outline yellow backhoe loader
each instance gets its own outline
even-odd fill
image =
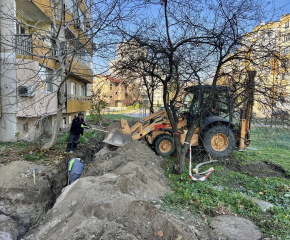
[[[246,146],[250,144],[250,131],[253,101],[253,96],[247,96],[247,101],[244,102],[242,111],[238,114],[231,114],[231,107],[229,93],[229,88],[222,86],[218,86],[214,100],[214,105],[209,112],[203,111],[204,113],[200,122],[199,126],[195,131],[191,140],[191,145],[194,146],[202,145],[212,158],[228,157],[234,150],[236,146],[243,151]],[[130,128],[126,120],[121,119],[121,129],[115,129],[110,132],[104,141],[109,144],[117,146],[122,146],[133,140],[137,140],[145,136],[146,141],[155,148],[157,154],[163,156],[168,156],[174,153],[175,149],[173,138],[173,134],[171,125],[165,110],[160,110],[143,119]],[[206,106],[202,106],[209,95],[212,86],[204,85],[202,86],[193,86],[187,88],[183,104],[183,110],[180,114],[178,124],[178,130],[180,138],[182,144],[184,144],[186,133],[189,126],[196,121],[199,111]],[[247,90],[247,93],[253,95],[253,91]],[[239,117],[234,124],[234,116]]]

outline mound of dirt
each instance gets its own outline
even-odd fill
[[[124,194],[126,193],[142,199],[158,199],[170,191],[167,180],[164,174],[163,170],[160,166],[161,162],[165,160],[162,157],[158,156],[146,145],[139,141],[133,141],[125,146],[114,151],[109,151],[109,149],[101,154],[97,153],[94,165],[89,167],[83,172],[82,177],[89,176],[98,176],[108,172],[113,173],[119,176],[115,183],[116,187],[120,193]]]
[[[28,240],[41,239],[49,240],[52,239],[103,239],[101,240],[124,239],[132,240],[143,239],[151,240],[158,239],[168,239],[197,240],[194,232],[189,228],[183,229],[173,220],[165,215],[148,202],[136,199],[136,198],[126,194],[120,194],[114,184],[121,176],[112,173],[108,173],[101,176],[80,178],[71,185],[67,187],[59,198],[54,206],[41,220],[38,225],[31,229],[24,239]]]
[[[244,166],[231,164],[225,165],[226,168],[230,170],[238,172],[242,172],[251,176],[264,177],[286,177],[286,173],[281,167],[271,163],[265,162],[261,162],[259,163],[246,165]]]
[[[101,134],[96,137],[92,138],[91,138],[87,144],[82,144],[78,145],[76,151],[71,155],[74,157],[78,157],[82,159],[85,165],[86,164],[90,164],[93,160],[94,162],[94,155],[104,147],[106,145],[102,142],[104,135],[105,134]]]

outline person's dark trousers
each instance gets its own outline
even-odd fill
[[[66,150],[67,152],[74,151],[75,151],[76,148],[80,137],[80,134],[78,134],[70,133],[69,138],[69,139]]]

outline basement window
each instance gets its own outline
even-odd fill
[[[28,123],[27,121],[24,125],[23,123],[23,130],[24,132],[28,132]]]

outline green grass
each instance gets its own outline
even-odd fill
[[[43,159],[45,156],[45,154],[41,152],[40,153],[30,154],[25,154],[24,156],[25,160],[35,162],[35,161]]]
[[[105,119],[110,120],[119,120],[121,118],[126,119],[126,120],[134,118],[135,117],[128,116],[121,114],[111,113],[113,114],[105,114],[103,115]],[[92,117],[89,115],[86,116],[87,120],[92,120]],[[123,111],[122,113],[124,113]],[[102,124],[104,124],[103,122]]]
[[[30,143],[27,141],[22,140],[18,142],[10,142],[0,143],[0,149],[9,148],[20,148],[27,147]]]
[[[252,141],[250,147],[259,149],[255,151],[249,149],[245,152],[241,152],[235,151],[234,154],[235,158],[240,160],[240,164],[248,164],[254,162],[258,162],[265,161],[273,163],[280,166],[285,170],[288,175],[290,175],[290,129],[280,128],[258,127],[252,127],[251,136]]]
[[[264,238],[274,236],[278,239],[290,239],[290,198],[284,195],[290,194],[290,179],[279,177],[263,177],[261,178],[247,175],[247,173],[230,171],[218,163],[213,166],[215,170],[205,182],[195,182],[191,181],[188,175],[188,158],[186,162],[185,172],[181,175],[175,175],[171,173],[172,167],[174,163],[175,157],[167,157],[164,166],[165,174],[168,178],[173,192],[167,195],[163,198],[164,204],[163,208],[172,208],[179,207],[186,208],[195,213],[205,213],[209,224],[213,216],[224,214],[233,214],[250,219],[261,229]],[[257,151],[249,150],[245,152],[235,152],[232,161],[237,164],[243,164],[258,163],[264,161],[270,162],[280,166],[289,174],[290,170],[290,131],[283,129],[274,129],[263,127],[252,129],[251,137],[252,141],[251,147],[259,148]],[[243,195],[244,194],[272,203],[274,207],[265,213],[250,200]],[[202,171],[211,167],[207,164],[199,170]],[[222,186],[223,190],[221,191],[214,188],[216,186]],[[197,165],[197,162],[192,165]]]
[[[95,137],[99,135],[103,135],[103,133],[93,131],[91,132],[87,132],[85,131],[83,135],[80,135],[79,143],[86,144],[90,139]],[[57,143],[59,143],[68,142],[69,138],[69,133],[66,133],[64,134],[59,137],[58,136]]]
[[[126,120],[135,118],[134,117],[128,116],[121,114],[105,114],[104,117],[109,120],[120,120],[118,119],[122,118]]]

